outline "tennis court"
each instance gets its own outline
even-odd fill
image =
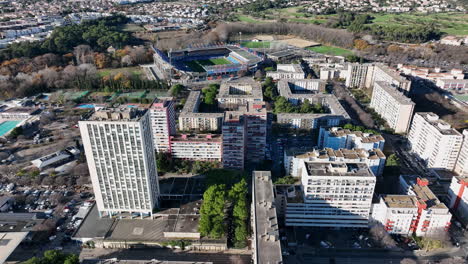
[[[0,136],[2,136],[4,135],[17,126],[21,121],[5,121],[0,124]]]

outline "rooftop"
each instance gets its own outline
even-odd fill
[[[29,232],[11,232],[3,233],[5,232],[0,232],[0,263],[4,263],[13,252],[18,246],[26,237],[28,233]]]
[[[333,127],[328,130],[330,134],[329,136],[338,137],[343,137],[349,135],[355,135],[355,137],[357,137],[361,138],[361,142],[366,143],[373,143],[382,141],[386,141],[385,140],[382,135],[375,135],[370,133],[366,133],[361,131],[352,131],[348,129],[344,129],[340,127]]]
[[[350,119],[350,116],[340,103],[336,97],[332,94],[319,94],[315,95],[308,95],[314,102],[318,102],[327,107],[330,113],[321,114],[311,113],[304,114],[300,113],[277,113],[278,118],[282,117],[283,118],[299,118],[304,119],[311,118],[315,118],[323,116],[341,116],[345,119]]]
[[[153,102],[150,107],[150,109],[160,109],[168,107],[171,103],[173,98],[156,98]]]
[[[304,73],[303,69],[302,68],[299,64],[278,64],[277,67],[277,72],[295,73]]]
[[[381,87],[385,92],[401,104],[406,105],[414,105],[414,101],[413,103],[410,98],[406,97],[404,94],[399,91],[398,92],[398,88],[386,82],[381,81],[377,81],[376,83],[375,81],[375,86]]]
[[[290,97],[301,98],[307,98],[315,95],[316,94],[323,93],[325,90],[326,81],[318,79],[305,79],[301,80],[291,79],[283,79],[278,82],[278,90],[280,95],[286,98],[292,98]]]
[[[282,263],[282,255],[279,237],[279,229],[276,211],[274,204],[273,184],[271,178],[271,172],[267,171],[253,171],[254,185],[254,200],[255,208],[254,212],[255,224],[254,229],[255,227],[256,240],[255,238],[256,245],[255,247],[257,260],[256,263],[268,263],[272,264],[277,263]]]
[[[375,178],[374,174],[371,171],[366,164],[362,163],[335,162],[305,162],[307,172],[308,176],[329,176],[352,177],[370,177]]]
[[[419,115],[424,118],[427,123],[428,123],[434,128],[438,130],[440,134],[445,135],[453,135],[462,136],[462,134],[455,129],[451,127],[452,126],[443,120],[439,119],[439,117],[437,114],[430,112],[419,112],[415,115]]]
[[[251,78],[242,78],[237,80],[227,81],[221,83],[219,91],[217,98],[219,99],[224,98],[249,98],[256,99],[260,101],[264,100],[263,99],[261,83],[255,81]]]
[[[146,110],[141,110],[134,108],[105,108],[98,110],[92,114],[88,121],[139,121],[142,116],[146,113]]]
[[[330,148],[324,148],[326,149],[318,150],[316,149],[312,151],[306,152],[298,151],[302,153],[294,157],[304,159],[310,158],[311,159],[329,159],[336,160],[336,158],[343,158],[348,160],[353,159],[378,159],[385,158],[384,153],[379,149],[368,150],[362,149],[342,149],[334,150]]]
[[[221,142],[222,140],[222,136],[218,134],[193,134],[189,135],[185,134],[179,134],[181,135],[171,136],[171,142],[187,142],[191,141],[204,142]]]
[[[390,208],[417,208],[417,200],[415,196],[409,195],[384,195],[382,198],[386,205]]]
[[[401,76],[399,72],[394,69],[393,69],[388,66],[384,64],[378,64],[375,66],[379,68],[388,75],[392,77],[394,79],[400,82],[410,82],[405,77]]]
[[[191,91],[181,112],[180,115],[181,118],[186,118],[184,117],[190,118],[195,117],[216,118],[222,118],[224,114],[222,113],[199,113],[199,106],[201,102],[201,91]]]

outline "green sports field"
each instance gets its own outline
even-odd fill
[[[242,46],[249,48],[270,48],[270,42],[266,41],[262,41],[258,42],[249,41],[247,42],[242,42]]]
[[[211,58],[213,59],[201,60],[197,60],[183,62],[193,71],[196,72],[204,72],[203,66],[222,65],[230,64],[233,62],[231,62],[225,58]]]
[[[337,47],[329,46],[321,45],[323,46],[318,46],[306,48],[309,50],[319,53],[331,55],[336,56],[344,56],[351,55],[353,51]]]

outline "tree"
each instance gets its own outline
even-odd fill
[[[212,185],[204,192],[203,199],[203,203],[200,210],[200,220],[199,231],[202,236],[209,236],[213,238],[217,238],[221,237],[224,233],[224,216],[225,218],[224,212],[225,204],[226,200],[225,185]]]
[[[396,243],[392,238],[387,232],[383,226],[383,225],[378,223],[371,226],[369,232],[371,237],[375,242],[379,243],[381,247],[386,248],[394,248],[396,247]]]
[[[300,112],[303,113],[308,113],[313,112],[313,110],[312,105],[311,105],[309,100],[307,99],[306,98],[302,104],[301,104],[300,108]]]
[[[182,91],[183,91],[184,87],[184,86],[180,84],[176,84],[172,86],[169,91],[170,94],[175,97],[179,96]]]
[[[16,127],[10,132],[10,136],[14,138],[17,138],[18,136],[23,134],[23,127],[21,126],[17,127]]]
[[[49,250],[44,252],[43,257],[34,257],[22,263],[27,264],[79,264],[79,259],[77,255],[73,254],[67,254],[62,252],[58,250]]]
[[[400,162],[398,156],[397,158],[396,154],[390,154],[387,159],[385,165],[388,166],[392,166],[396,167],[400,166]]]

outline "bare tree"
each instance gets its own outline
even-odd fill
[[[94,60],[92,54],[93,52],[90,46],[86,45],[77,45],[79,46],[75,47],[73,53],[75,56],[76,61],[78,65],[86,63],[93,63]]]
[[[381,247],[388,248],[395,248],[396,246],[396,242],[395,242],[384,228],[382,224],[378,223],[377,223],[370,227],[369,232],[373,241],[379,243]]]

